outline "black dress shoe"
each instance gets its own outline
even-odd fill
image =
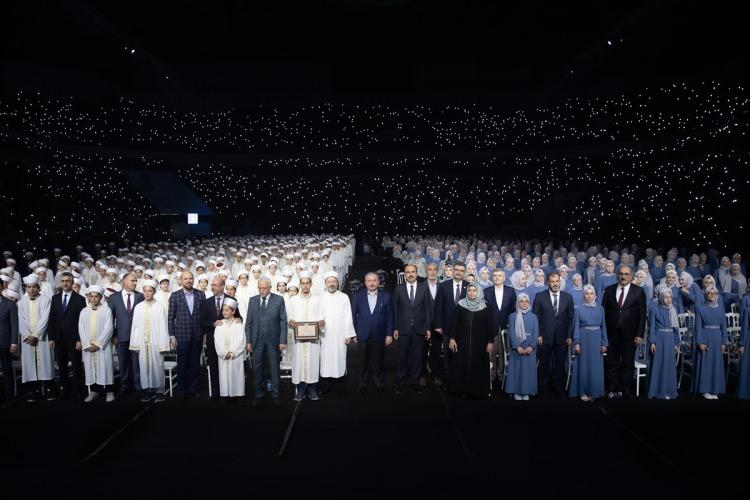
[[[401,394],[403,389],[401,385],[397,385],[394,390],[395,393],[397,394]]]

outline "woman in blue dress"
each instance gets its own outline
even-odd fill
[[[704,274],[700,267],[700,258],[697,254],[693,254],[690,259],[690,265],[686,269],[687,272],[690,273],[694,280],[698,282],[703,279]]]
[[[537,294],[547,289],[545,276],[544,272],[540,268],[534,272],[534,281],[527,288],[527,292],[533,305],[534,300]]]
[[[699,286],[694,283],[694,279],[692,275],[686,271],[679,275],[679,289],[684,309],[694,312],[696,304],[700,303],[700,297],[703,296]]]
[[[571,381],[569,392],[570,397],[578,397],[582,400],[588,402],[605,395],[604,364],[603,354],[607,351],[608,343],[605,320],[604,308],[597,303],[595,287],[587,284],[583,289],[583,305],[574,309],[573,330],[573,348],[576,356],[573,362]]]
[[[741,356],[740,361],[738,381],[738,387],[737,396],[741,399],[750,400],[750,294],[743,296],[740,309],[741,329],[740,350]]]
[[[665,277],[666,271],[664,267],[664,261],[662,255],[657,255],[654,259],[654,263],[650,271],[651,276],[655,284],[658,283]]]
[[[643,288],[646,298],[647,302],[651,300],[653,296],[653,289],[648,283],[646,277],[647,273],[640,269],[634,273],[634,283],[639,287]]]
[[[715,287],[710,287],[704,291],[705,297],[705,304],[696,308],[695,321],[696,359],[694,364],[695,370],[693,378],[693,392],[701,394],[707,399],[713,400],[718,399],[718,394],[725,393],[725,378],[723,354],[726,350],[727,340],[727,333],[724,309],[720,305],[718,301],[719,293]]]
[[[569,293],[572,296],[574,305],[577,308],[583,304],[583,281],[581,275],[575,272],[572,277],[571,284],[565,291]]]
[[[666,273],[663,283],[668,287],[669,287],[672,293],[672,303],[676,309],[679,315],[685,312],[681,296],[677,274],[673,269],[669,269]]]
[[[595,285],[597,279],[600,273],[599,267],[595,256],[591,256],[588,260],[588,266],[584,272],[585,280],[586,284]]]
[[[677,311],[672,302],[672,290],[666,287],[660,287],[657,306],[650,308],[648,315],[648,342],[650,350],[650,361],[648,375],[648,399],[675,399],[677,395],[677,382],[675,356],[680,341]]]
[[[608,260],[605,266],[605,271],[600,274],[599,279],[595,286],[597,298],[600,304],[603,297],[603,292],[606,287],[613,284],[617,283],[617,278],[614,273],[615,267],[614,261]]]
[[[515,400],[529,400],[529,395],[535,395],[537,391],[537,361],[536,354],[537,338],[539,334],[537,317],[531,311],[531,306],[528,294],[522,292],[517,295],[516,312],[509,315],[508,324],[508,340],[510,347],[507,378],[505,385],[505,393],[512,394]]]

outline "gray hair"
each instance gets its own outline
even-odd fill
[[[262,277],[258,280],[258,284],[260,287],[260,284],[264,282],[268,283],[269,286],[271,286],[272,282],[270,278],[266,277]]]
[[[364,277],[365,281],[369,276],[373,276],[376,277],[379,281],[379,277],[377,273],[373,272],[368,272]]]

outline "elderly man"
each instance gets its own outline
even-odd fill
[[[200,377],[200,360],[203,336],[200,323],[200,313],[206,297],[203,292],[193,288],[194,277],[190,271],[184,271],[180,276],[181,289],[171,294],[169,298],[168,309],[168,329],[172,348],[177,349],[177,372],[178,392],[185,399],[198,397],[198,385]]]
[[[360,362],[359,384],[358,389],[361,394],[366,392],[371,375],[378,393],[382,393],[384,388],[383,360],[385,347],[392,343],[392,333],[394,329],[394,317],[393,306],[390,293],[379,290],[379,276],[373,272],[368,272],[364,279],[365,286],[356,293],[352,300],[352,311],[354,327],[356,332]]]
[[[252,405],[257,406],[267,390],[264,386],[263,369],[266,358],[268,359],[271,383],[271,396],[275,406],[280,406],[280,399],[279,387],[280,383],[279,352],[287,348],[287,320],[285,304],[281,296],[271,293],[271,280],[263,276],[258,282],[258,294],[249,299],[245,329],[247,345],[247,351],[253,353],[253,363],[255,395]]]
[[[321,347],[320,376],[330,382],[324,393],[334,388],[339,396],[343,396],[345,392],[344,379],[346,372],[346,363],[347,347],[356,334],[354,328],[350,301],[347,295],[339,291],[338,273],[334,271],[329,271],[324,275],[325,292],[322,296],[321,301],[325,324],[325,334],[322,338]]]
[[[220,276],[216,276],[211,282],[211,288],[212,296],[205,299],[201,309],[201,327],[203,331],[206,354],[209,367],[212,399],[218,398],[219,394],[219,385],[218,358],[215,347],[214,336],[214,331],[216,326],[220,326],[223,318],[222,313],[222,309],[225,296],[225,283],[224,278]]]

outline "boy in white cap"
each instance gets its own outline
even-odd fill
[[[102,301],[104,291],[101,286],[95,285],[88,288],[88,296],[89,304],[81,313],[79,317],[79,334],[82,347],[82,353],[85,375],[85,385],[89,386],[90,392],[84,402],[91,402],[100,396],[93,386],[100,386],[106,394],[106,402],[114,401],[114,395],[112,391],[113,377],[113,357],[111,340],[113,332],[113,322],[111,310]]]

